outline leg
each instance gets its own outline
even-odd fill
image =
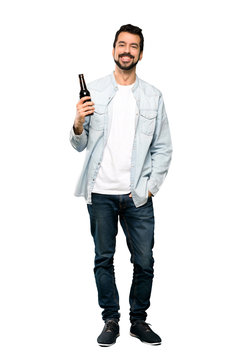
[[[150,298],[152,286],[153,274],[153,267],[154,261],[152,251],[154,244],[154,217],[152,200],[151,196],[148,200],[147,203],[140,207],[136,208],[131,198],[125,198],[125,206],[120,213],[120,221],[127,240],[128,247],[131,253],[131,262],[133,263],[134,267],[133,279],[130,294],[130,318],[131,322],[140,319],[145,320],[147,316],[146,311],[150,305]]]
[[[88,209],[90,217],[91,233],[93,237],[95,245],[95,262],[94,271],[98,294],[98,299],[100,307],[104,309],[102,313],[103,320],[111,318],[119,319],[120,315],[118,311],[119,309],[119,299],[118,292],[116,287],[115,280],[113,261],[115,251],[116,237],[118,230],[118,215],[117,208],[113,199],[108,195],[92,193],[92,205],[88,205]]]

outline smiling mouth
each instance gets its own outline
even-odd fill
[[[127,62],[131,60],[132,58],[133,57],[125,56],[121,56],[121,59],[125,62]]]

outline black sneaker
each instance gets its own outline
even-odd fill
[[[107,347],[112,345],[115,344],[116,340],[116,339],[119,335],[119,329],[118,320],[116,319],[108,319],[105,321],[105,325],[102,332],[97,339],[98,344],[103,347]]]
[[[132,325],[130,329],[130,335],[139,339],[144,343],[146,343],[152,345],[160,345],[161,343],[161,339],[157,334],[152,331],[149,325],[145,321],[141,320],[136,320]]]

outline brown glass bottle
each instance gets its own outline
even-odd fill
[[[86,85],[85,81],[84,76],[83,74],[79,74],[80,87],[80,91],[79,95],[80,99],[85,96],[90,96],[90,93],[86,86]],[[86,101],[90,101],[92,100],[88,100]]]
[[[85,96],[91,96],[89,90],[87,88],[85,81],[84,76],[83,74],[79,74],[80,87],[80,91],[79,95],[80,99]],[[87,100],[85,100],[84,103],[88,101],[91,101],[91,99]],[[93,112],[88,115],[91,115],[95,112]]]

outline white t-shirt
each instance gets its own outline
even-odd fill
[[[112,120],[108,138],[106,145],[104,149],[103,157],[99,171],[94,185],[93,192],[105,194],[126,194],[130,192],[130,174],[132,149],[135,132],[135,121],[137,109],[136,102],[131,89],[134,84],[128,85],[118,85],[119,89],[113,99],[112,110]]]

